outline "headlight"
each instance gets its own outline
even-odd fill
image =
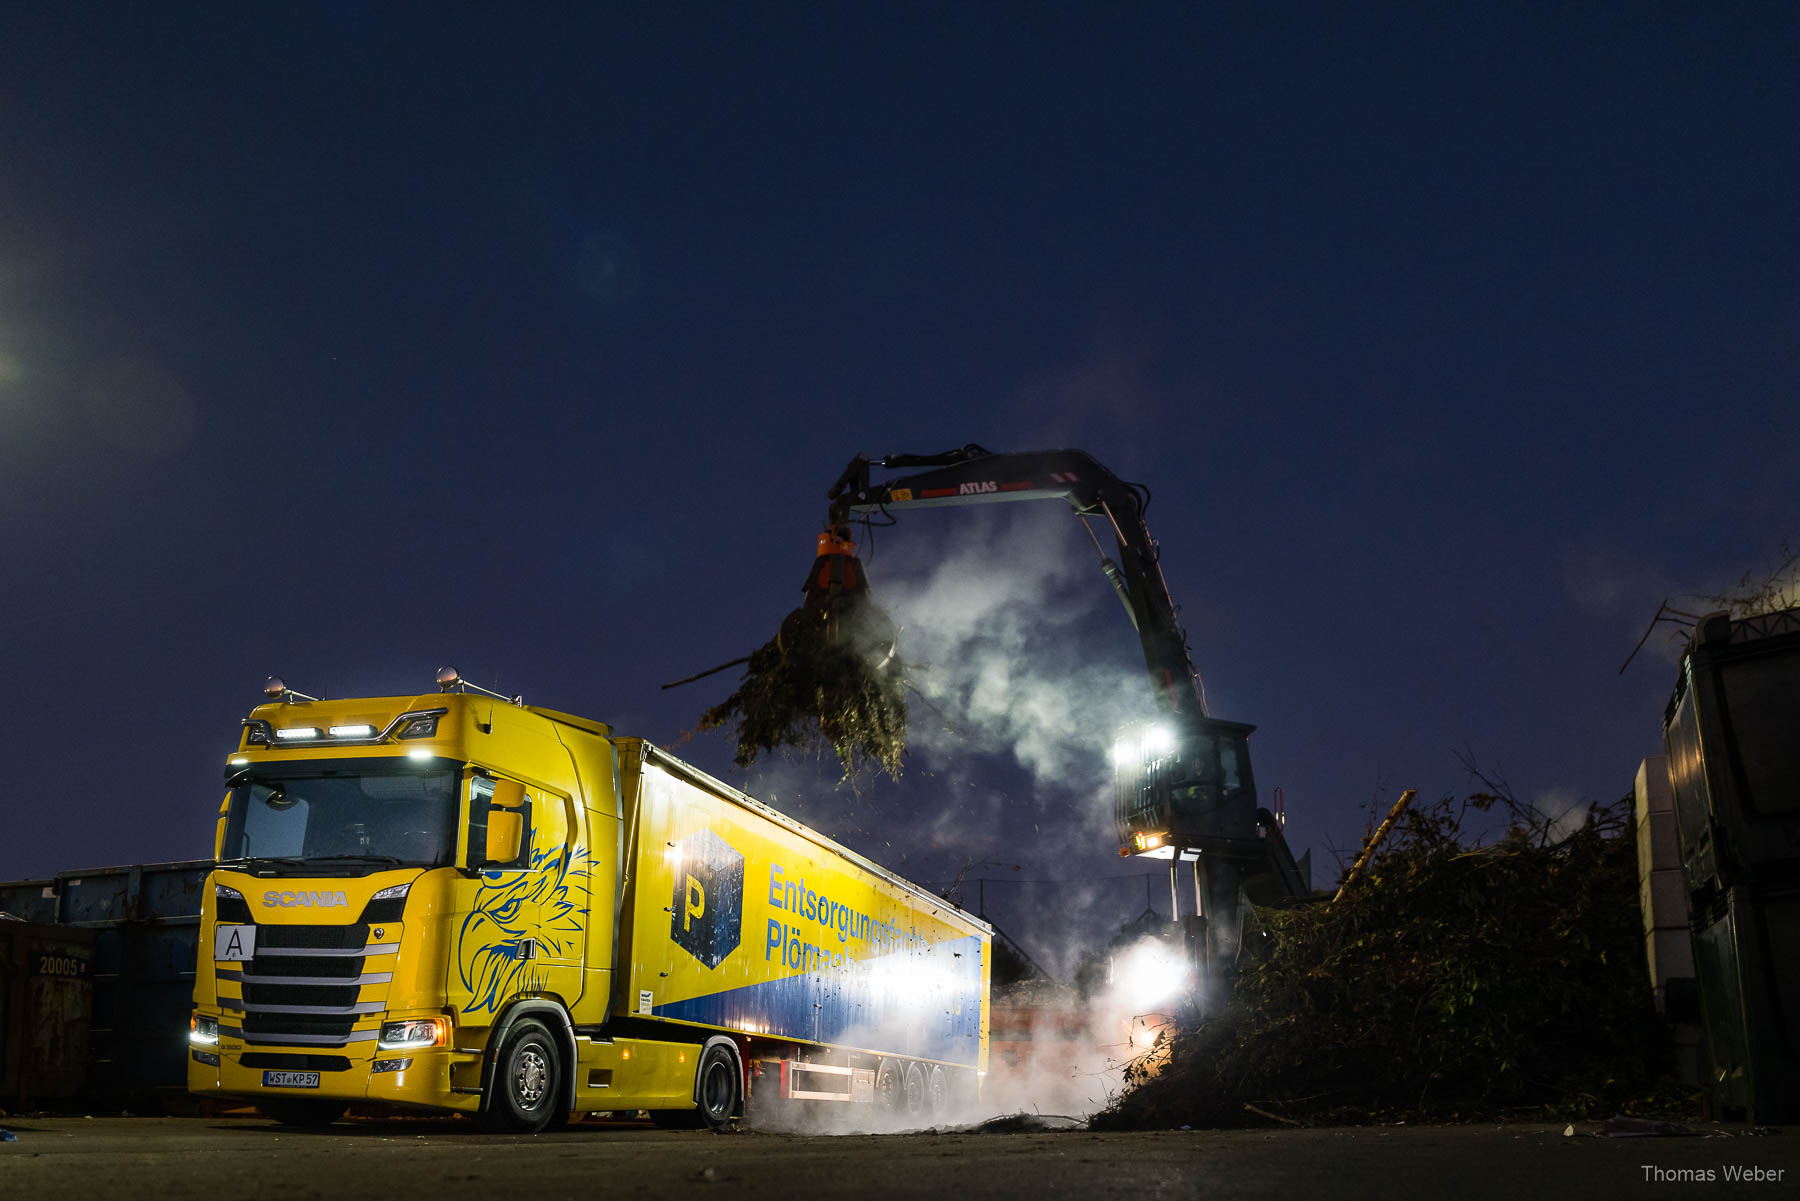
[[[190,1017],[190,1031],[189,1040],[191,1044],[206,1046],[218,1044],[218,1019],[211,1017],[195,1014]]]
[[[222,900],[228,899],[241,901],[244,899],[242,893],[221,883],[215,883],[215,898]]]
[[[371,900],[381,900],[403,898],[408,894],[411,882],[408,882],[384,887],[372,895]]]
[[[446,1041],[448,1022],[442,1018],[428,1018],[386,1022],[382,1025],[378,1039],[378,1048],[382,1050],[399,1050],[443,1045]]]

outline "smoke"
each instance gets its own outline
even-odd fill
[[[928,770],[953,772],[972,757],[1002,753],[1031,776],[1035,794],[1066,814],[1069,800],[1085,828],[1101,823],[1111,779],[1109,751],[1119,726],[1148,714],[1151,699],[1136,643],[1098,567],[1097,556],[1070,516],[1047,507],[1010,519],[976,517],[936,554],[915,544],[878,568],[881,600],[902,628],[901,653],[913,665],[918,698],[910,739],[911,749]],[[1095,616],[1102,607],[1111,608],[1106,636],[1097,634]]]
[[[978,1087],[968,1068],[944,1068],[921,1061],[916,1080],[905,1080],[913,1065],[899,1058],[867,1072],[854,1101],[782,1100],[779,1065],[766,1061],[752,1091],[750,1120],[758,1129],[809,1134],[865,1134],[968,1127],[1020,1114],[1052,1120],[1052,1125],[1078,1124],[1106,1106],[1124,1087],[1126,1069],[1133,1063],[1156,1065],[1166,1051],[1164,1037],[1193,978],[1181,951],[1153,935],[1122,945],[1112,954],[1110,967],[1088,995],[1041,980],[1028,987],[1002,991],[991,998],[988,1070]],[[908,1046],[934,1015],[909,1013],[886,1023],[848,1030],[833,1040],[842,1045],[875,1048]],[[943,1102],[929,1102],[909,1114],[907,1086],[942,1090]],[[891,1065],[896,1091],[892,1108],[883,1107],[877,1090]]]

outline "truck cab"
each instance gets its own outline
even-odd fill
[[[261,705],[244,721],[239,746],[229,759],[215,839],[218,863],[205,899],[188,1074],[192,1091],[254,1098],[278,1117],[328,1120],[356,1101],[477,1112],[486,1053],[497,1019],[521,999],[537,1000],[572,1063],[575,1020],[603,1021],[610,991],[612,923],[587,921],[591,893],[610,911],[618,867],[619,821],[611,747],[605,725],[478,696],[451,694]]]

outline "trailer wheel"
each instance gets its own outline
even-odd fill
[[[743,1082],[736,1058],[723,1044],[715,1043],[706,1048],[697,1067],[697,1095],[699,1116],[704,1125],[715,1132],[725,1130],[741,1109]]]
[[[496,1058],[492,1081],[493,1094],[482,1117],[484,1125],[493,1130],[535,1133],[548,1126],[560,1106],[564,1070],[556,1038],[541,1022],[527,1018],[512,1026]]]
[[[882,1059],[878,1066],[874,1089],[874,1105],[877,1113],[885,1117],[897,1116],[901,1111],[903,1088],[903,1070],[901,1065],[893,1059]]]
[[[932,1065],[925,1074],[925,1103],[926,1111],[933,1120],[944,1118],[950,1107],[949,1082],[946,1074],[941,1066]]]
[[[906,1064],[904,1077],[903,1108],[905,1116],[909,1118],[920,1118],[926,1113],[927,1094],[925,1074],[917,1062]]]
[[[347,1103],[317,1099],[291,1099],[287,1100],[259,1102],[258,1107],[264,1115],[282,1125],[300,1127],[318,1127],[331,1124],[344,1115],[348,1108]]]

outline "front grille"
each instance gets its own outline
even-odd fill
[[[258,950],[283,948],[306,949],[359,949],[367,943],[368,927],[365,923],[337,926],[293,925],[259,925],[257,930]]]
[[[242,1066],[252,1068],[287,1070],[346,1071],[351,1067],[348,1057],[333,1055],[266,1052],[247,1052],[238,1057]]]
[[[220,981],[237,978],[241,998],[220,997],[223,1006],[241,1011],[243,1038],[251,1045],[290,1044],[336,1046],[375,1037],[373,1029],[355,1030],[356,1021],[378,1012],[385,1006],[387,972],[364,973],[367,957],[362,953],[370,937],[370,926],[365,922],[339,926],[307,925],[257,925],[255,956],[242,964],[220,965]],[[380,946],[391,946],[399,941],[400,927],[384,926]]]
[[[263,1044],[282,1043],[285,1036],[296,1035],[309,1040],[321,1037],[329,1037],[337,1040],[340,1045],[348,1040],[356,1015],[331,1016],[302,1015],[279,1013],[269,1014],[247,1011],[243,1015],[242,1031],[247,1042]]]
[[[243,999],[247,1007],[263,1005],[296,1005],[347,1008],[358,1003],[360,989],[358,985],[265,984],[246,979],[243,984]]]
[[[245,980],[252,980],[257,976],[270,976],[284,978],[302,977],[315,978],[323,982],[342,980],[354,980],[362,974],[365,960],[359,956],[324,957],[320,956],[282,955],[256,958],[243,964]]]

